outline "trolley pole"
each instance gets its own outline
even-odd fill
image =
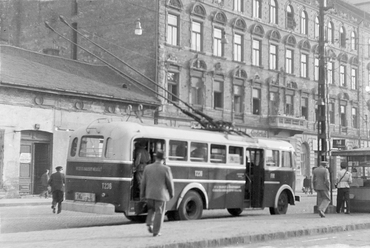
[[[318,44],[319,60],[319,69],[318,92],[318,158],[317,165],[319,166],[321,161],[327,161],[327,140],[326,119],[326,108],[327,103],[326,94],[325,72],[326,66],[325,55],[324,20],[324,12],[325,8],[324,5],[324,1],[319,1],[319,40]]]

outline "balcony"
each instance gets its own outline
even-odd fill
[[[269,116],[268,118],[268,122],[270,130],[274,132],[275,135],[283,135],[284,133],[288,133],[288,135],[292,136],[296,134],[302,134],[308,127],[307,120],[302,117],[298,117],[281,115],[277,115],[275,116]]]

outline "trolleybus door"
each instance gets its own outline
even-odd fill
[[[248,148],[247,151],[247,155],[249,159],[249,163],[247,163],[247,170],[250,174],[248,175],[251,181],[250,188],[250,190],[251,206],[255,208],[262,207],[263,194],[264,186],[264,179],[263,156],[263,150],[261,149],[252,149]]]

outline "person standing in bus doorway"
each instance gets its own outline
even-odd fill
[[[46,169],[44,174],[41,177],[42,192],[40,194],[40,198],[43,197],[48,198],[49,194],[48,183],[50,177],[49,174],[49,169]]]
[[[65,176],[63,172],[62,174],[63,168],[62,166],[58,166],[55,168],[56,172],[51,175],[48,183],[51,187],[52,195],[52,205],[51,207],[53,211],[54,214],[56,205],[58,205],[57,214],[61,213],[62,207],[62,201],[64,200],[64,196]]]
[[[352,182],[352,175],[347,169],[347,163],[342,161],[340,165],[341,169],[337,174],[336,182],[337,188],[337,200],[336,213],[340,213],[344,203],[346,204],[346,214],[350,214],[350,202],[349,195],[350,185]]]
[[[329,172],[327,168],[326,167],[328,163],[327,161],[321,161],[320,166],[314,169],[313,172],[313,181],[314,189],[317,193],[317,203],[319,215],[322,217],[325,217],[325,212],[330,202],[330,197],[329,193],[330,187],[330,181]]]
[[[146,145],[145,141],[139,141],[135,144],[134,159],[134,163],[133,170],[135,181],[134,185],[135,185],[136,192],[135,193],[135,197],[139,197],[140,195],[140,187],[144,169],[146,166],[150,161],[150,155],[147,149],[146,150]]]
[[[142,180],[141,184],[141,188],[140,197],[142,201],[147,201],[148,213],[146,220],[146,224],[150,233],[153,233],[154,237],[162,235],[160,233],[161,226],[163,222],[166,208],[166,202],[173,198],[174,194],[174,186],[172,174],[170,167],[164,165],[164,155],[162,151],[157,151],[156,156],[156,160],[153,164],[147,165],[144,171]]]

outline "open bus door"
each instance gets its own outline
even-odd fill
[[[247,148],[247,156],[248,156],[246,172],[247,172],[246,191],[246,196],[248,196],[251,201],[251,207],[258,208],[262,207],[263,196],[264,184],[264,177],[263,154],[263,149],[253,149]]]

